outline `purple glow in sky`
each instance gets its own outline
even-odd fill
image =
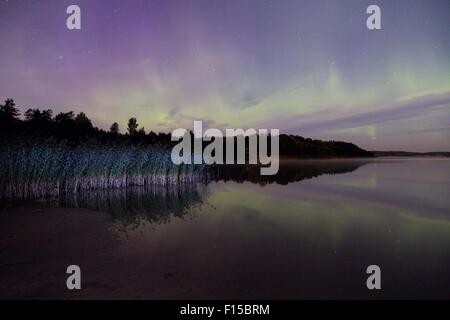
[[[450,2],[446,0],[392,0],[386,1],[342,0],[305,1],[297,0],[182,0],[178,1],[164,0],[70,0],[0,0],[0,98],[13,97],[23,112],[30,107],[51,108],[56,112],[73,110],[86,112],[96,125],[106,129],[116,120],[123,129],[128,118],[134,116],[147,131],[168,131],[178,127],[192,128],[193,120],[202,120],[217,128],[232,127],[279,128],[281,132],[298,134],[314,138],[351,141],[367,149],[425,151],[450,149]],[[366,26],[366,7],[376,3],[382,10],[382,30],[368,30]],[[66,27],[66,9],[71,3],[81,7],[82,29],[69,31]]]

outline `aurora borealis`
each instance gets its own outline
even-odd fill
[[[13,97],[22,112],[30,107],[51,108],[56,112],[73,110],[86,112],[96,125],[107,130],[112,122],[118,121],[123,131],[127,119],[134,116],[147,131],[168,131],[178,127],[191,128],[194,120],[202,120],[212,127],[277,128],[282,132],[329,140],[346,140],[371,150],[450,151],[450,4],[448,0],[343,1],[189,0],[172,1],[116,0],[44,0],[38,1],[0,0],[0,98]],[[66,30],[66,7],[71,4],[80,5],[82,17],[82,30]],[[382,10],[382,30],[366,29],[366,7],[376,3]]]

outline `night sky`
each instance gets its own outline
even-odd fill
[[[320,139],[346,140],[372,150],[450,151],[450,0],[352,0],[299,1],[267,0],[183,0],[178,1],[104,0],[0,0],[0,99],[13,97],[22,112],[29,108],[51,108],[56,112],[73,110],[85,112],[97,126],[108,129],[112,122],[118,121],[123,133],[128,118],[135,116],[146,131],[169,131],[177,127],[192,128],[194,120],[205,120],[210,127],[225,128],[277,128],[286,133],[292,133]],[[81,7],[82,30],[69,31],[66,27],[66,7],[74,3]],[[366,26],[366,8],[371,4],[380,5],[382,14],[382,30],[368,30]]]

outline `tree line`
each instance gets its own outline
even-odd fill
[[[126,133],[121,134],[118,122],[114,122],[108,131],[95,127],[85,113],[81,112],[76,114],[72,111],[59,113],[54,116],[52,110],[29,109],[24,112],[23,119],[13,99],[9,98],[0,107],[0,132],[1,136],[22,135],[35,137],[54,138],[66,141],[72,145],[84,142],[138,144],[156,144],[160,146],[172,146],[178,142],[172,142],[170,133],[156,133],[152,131],[146,133],[143,127],[139,127],[137,119],[133,117],[128,120]],[[362,149],[351,143],[339,141],[324,141],[311,139],[296,135],[281,134],[279,138],[280,148],[280,155],[295,158],[323,158],[346,157],[374,157],[373,153]]]
[[[115,122],[111,125],[109,131],[104,130],[94,126],[92,122],[83,111],[76,114],[74,111],[65,112],[61,112],[55,115],[52,109],[41,110],[36,108],[29,108],[23,114],[23,119],[21,119],[21,114],[12,98],[8,98],[0,106],[0,132],[3,134],[30,134],[46,137],[53,137],[70,141],[75,143],[94,139],[106,142],[116,142],[120,140],[126,142],[156,143],[163,142],[170,142],[170,134],[162,133],[156,133],[151,131],[147,134],[144,128],[139,126],[137,119],[133,117],[128,120],[125,134],[120,133],[119,123]]]

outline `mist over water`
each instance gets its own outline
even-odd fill
[[[283,162],[277,176],[260,176],[255,168],[228,167],[211,175],[207,183],[199,183],[172,188],[145,189],[141,188],[79,193],[52,202],[17,203],[0,211],[0,297],[81,298],[149,298],[153,299],[184,298],[244,298],[248,299],[269,298],[450,298],[450,200],[448,196],[450,185],[450,159],[360,159],[356,160],[305,160]],[[83,271],[83,291],[72,293],[65,288],[65,268],[70,264],[78,264]],[[382,290],[374,293],[366,289],[366,267],[373,264],[380,265],[382,272]]]

